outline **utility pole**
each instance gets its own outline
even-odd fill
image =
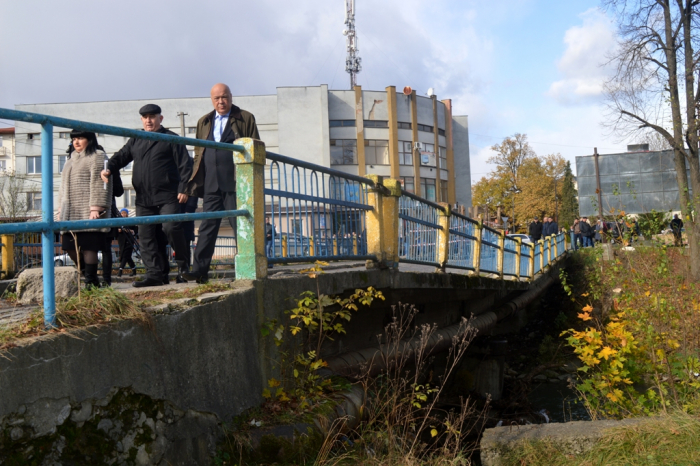
[[[185,137],[185,116],[189,115],[188,114],[183,112],[178,112],[177,115],[178,116],[180,117],[181,135],[183,137]]]
[[[357,83],[356,80],[356,76],[361,70],[361,58],[356,54],[360,51],[357,47],[357,40],[355,28],[355,0],[345,0],[346,13],[345,18],[345,27],[343,33],[347,38],[346,72],[350,73],[350,90],[353,90]]]
[[[596,187],[598,206],[599,214],[599,218],[603,219],[602,197],[600,180],[599,163],[598,159],[599,155],[596,147],[594,147],[594,153],[593,155],[594,159],[596,182]]]
[[[555,220],[558,224],[559,221],[558,216],[558,210],[557,191],[556,187],[557,185],[557,179],[555,175],[554,180],[554,190],[555,210]]]

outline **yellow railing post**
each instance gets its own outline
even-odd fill
[[[358,250],[357,237],[355,236],[354,235],[352,239],[353,241],[353,254],[356,255],[358,254]]]
[[[315,252],[314,241],[312,237],[309,237],[309,255],[313,257],[314,255],[315,257]]]
[[[14,235],[0,235],[0,241],[2,244],[2,251],[1,255],[2,263],[2,271],[5,275],[5,278],[10,278],[14,271]]]
[[[504,275],[504,266],[505,244],[505,236],[504,231],[500,230],[498,232],[499,237],[498,238],[498,244],[497,267],[497,271],[500,278],[503,279]]]
[[[473,259],[474,261],[473,266],[475,274],[479,275],[480,271],[480,266],[481,250],[483,231],[483,222],[480,218],[479,221],[475,227],[474,234],[475,238]]]
[[[401,196],[401,186],[399,180],[395,179],[383,179],[382,184],[385,190],[381,193],[382,199],[383,246],[383,255],[386,266],[390,268],[398,268],[399,264],[399,200]]]
[[[522,242],[522,239],[518,237],[515,238],[516,244],[516,250],[515,267],[516,277],[519,281],[520,278],[521,262]]]
[[[530,252],[530,258],[528,270],[528,274],[530,279],[534,279],[535,258],[535,253],[536,243],[531,243]]]
[[[451,210],[451,204],[442,202],[440,204],[444,210],[438,210],[438,217],[437,221],[441,228],[441,229],[437,231],[436,260],[438,264],[438,268],[435,272],[444,272],[449,256],[450,237],[449,233]]]
[[[282,256],[286,258],[288,255],[288,249],[287,240],[287,236],[282,236],[281,242]]]
[[[384,222],[382,221],[383,213],[383,198],[382,193],[383,189],[383,180],[382,176],[376,175],[366,175],[367,178],[373,181],[375,187],[367,187],[367,199],[368,203],[374,209],[365,211],[365,222],[367,233],[367,254],[376,256],[376,262],[369,260],[366,263],[367,268],[382,267],[384,262]]]
[[[540,261],[540,273],[542,273],[544,268],[544,254],[548,252],[545,249],[545,242],[542,238],[536,243],[540,244],[540,251],[541,251],[539,259]]]
[[[558,253],[558,245],[557,238],[558,234],[555,234],[553,237],[553,243],[555,260],[558,259],[559,254]]]

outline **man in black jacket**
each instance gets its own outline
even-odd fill
[[[203,212],[236,210],[236,183],[235,168],[231,151],[196,147],[193,172],[188,184],[188,194],[203,198]],[[232,104],[232,97],[230,89],[227,85],[219,83],[213,86],[210,93],[214,110],[200,118],[197,125],[196,138],[229,144],[240,138],[260,139],[255,119],[252,114]],[[186,274],[185,278],[195,280],[199,283],[206,282],[221,222],[221,219],[208,219],[201,222],[199,229],[199,235],[193,257],[193,273]],[[235,238],[237,218],[232,217],[228,219]]]
[[[111,173],[124,167],[133,161],[132,183],[136,193],[136,216],[145,216],[175,214],[180,213],[180,205],[187,202],[186,186],[192,171],[192,161],[184,145],[135,138],[131,138],[122,149],[109,160],[107,169],[102,171],[102,180],[107,180]],[[140,226],[140,245],[142,258],[147,271],[146,279],[132,283],[136,287],[155,286],[164,284],[168,279],[164,275],[165,267],[169,261],[169,257],[163,257],[164,245],[159,244],[156,223]],[[175,251],[178,268],[178,277],[189,271],[186,259],[187,245],[182,227],[179,222],[163,223],[162,228],[168,241]],[[154,104],[147,104],[139,110],[144,130],[177,136],[176,134],[162,127],[162,117],[160,107]]]
[[[541,237],[543,232],[543,225],[536,216],[529,226],[528,233],[532,242],[534,243],[538,241]]]

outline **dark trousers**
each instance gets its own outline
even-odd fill
[[[102,252],[102,266],[103,278],[106,284],[111,284],[111,277],[113,264],[112,253],[112,243],[114,238],[107,236],[105,239],[105,243]]]
[[[203,277],[207,277],[215,247],[221,222],[221,219],[208,219],[202,221],[199,228],[199,233],[196,248],[194,252],[194,258],[193,271]],[[237,205],[235,192],[223,192],[219,189],[214,193],[205,193],[203,199],[203,212],[210,212],[228,210],[235,210]],[[237,237],[237,222],[236,217],[229,217],[228,220],[233,230],[234,237]]]
[[[146,268],[147,277],[156,280],[162,280],[164,275],[169,268],[169,259],[166,253],[167,242],[175,249],[176,261],[184,262],[187,245],[180,222],[173,222],[161,224],[155,224],[143,225],[139,227],[140,246],[142,259]],[[136,216],[166,215],[180,213],[180,206],[176,200],[170,203],[158,206],[136,206]]]

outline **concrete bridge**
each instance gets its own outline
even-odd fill
[[[359,366],[374,367],[375,356],[383,351],[376,337],[392,319],[392,305],[402,302],[418,307],[413,326],[431,322],[447,339],[457,331],[462,318],[474,316],[472,323],[482,336],[511,331],[525,320],[525,307],[553,282],[561,259],[566,255],[563,235],[549,237],[533,245],[514,240],[478,221],[453,212],[448,204],[435,203],[402,191],[398,181],[377,176],[359,177],[266,152],[262,142],[245,139],[230,145],[141,132],[12,111],[0,112],[0,118],[18,118],[41,123],[50,141],[52,125],[104,133],[164,140],[186,144],[223,146],[232,152],[237,167],[238,211],[89,221],[92,227],[152,223],[173,220],[237,216],[239,237],[232,288],[222,292],[163,303],[148,310],[152,322],[147,326],[130,321],[63,332],[23,341],[0,354],[0,430],[6,433],[0,450],[17,451],[42,444],[54,455],[78,429],[103,437],[124,455],[133,454],[144,464],[195,464],[211,453],[221,425],[243,411],[259,404],[266,381],[276,373],[272,363],[278,358],[273,342],[261,340],[261,326],[266,319],[281,319],[302,291],[319,289],[321,293],[341,295],[370,285],[382,291],[388,300],[360,310],[346,326],[347,333],[322,347],[322,355],[334,373],[351,375]],[[15,232],[38,231],[53,245],[53,230],[85,227],[79,222],[55,222],[49,214],[40,223],[0,225],[6,255]],[[502,378],[498,364],[487,360],[474,368],[474,390],[497,396]],[[47,326],[53,326],[53,261],[47,262],[44,254],[44,308]],[[327,272],[314,279],[298,274],[298,270],[317,260],[330,262]],[[266,249],[264,218],[271,217],[277,229],[271,247]],[[436,339],[432,351],[439,351],[441,343]],[[46,193],[53,192],[47,180]]]

